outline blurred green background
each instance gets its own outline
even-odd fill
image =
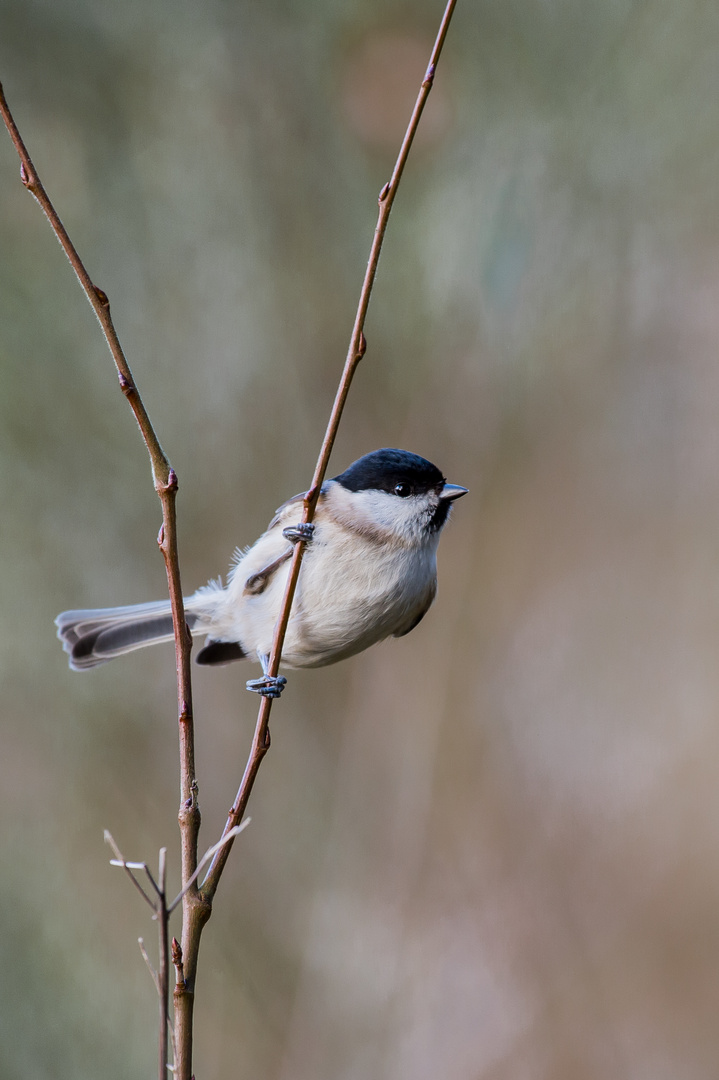
[[[296,674],[273,716],[273,742],[203,940],[196,1015],[196,1075],[301,1080],[675,1080],[715,1080],[719,1055],[719,71],[719,8],[710,0],[460,0],[428,111],[394,209],[367,324],[368,352],[355,380],[330,472],[379,445],[404,446],[435,460],[452,481],[470,486],[441,542],[439,601],[415,633],[325,671]],[[226,569],[234,546],[252,542],[282,500],[308,484],[345,353],[377,208],[441,13],[441,0],[180,1],[0,0],[0,77],[37,167],[96,283],[108,292],[119,334],[161,439],[178,473],[182,575],[187,592]],[[146,454],[90,308],[39,210],[19,183],[17,157],[5,135],[0,141],[0,560],[2,732],[0,1074],[8,1080],[154,1076],[156,1002],[135,938],[155,939],[144,905],[109,862],[101,831],[108,826],[128,857],[152,861],[163,844],[177,884],[177,752],[172,648],[162,647],[80,675],[69,672],[51,621],[62,608],[130,603],[162,596],[166,579],[155,541],[160,519]],[[244,765],[258,702],[243,691],[246,666],[196,671],[197,746],[204,847],[217,839]]]

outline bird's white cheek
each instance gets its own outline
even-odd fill
[[[331,491],[331,513],[347,527],[388,543],[421,543],[424,537],[428,506],[428,496],[411,496],[405,499],[383,491],[371,490],[349,492],[338,485]]]

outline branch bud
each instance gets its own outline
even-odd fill
[[[120,387],[124,395],[127,397],[136,392],[136,388],[132,382],[128,380],[126,376],[120,372],[119,375],[119,381]]]
[[[172,963],[175,966],[181,965],[183,961],[183,957],[182,948],[178,940],[173,935],[171,946]]]

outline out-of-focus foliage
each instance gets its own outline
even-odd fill
[[[273,716],[273,743],[203,941],[197,1015],[197,1076],[321,1080],[617,1080],[714,1080],[719,1052],[719,223],[719,7],[708,0],[460,0],[429,111],[394,209],[367,327],[369,347],[349,403],[333,462],[336,472],[365,450],[395,444],[423,453],[470,490],[441,543],[439,601],[415,633],[327,671],[297,674]],[[204,1],[1,0],[0,77],[41,174],[95,281],[108,292],[127,355],[178,476],[183,576],[188,591],[226,568],[234,546],[252,542],[280,500],[307,485],[346,348],[377,206],[440,14],[441,0]],[[128,856],[151,860],[165,843],[177,881],[175,689],[171,648],[136,655],[82,676],[69,673],[51,626],[59,609],[151,600],[166,588],[155,536],[161,518],[142,445],[92,314],[42,216],[18,181],[18,162],[7,138],[0,139],[0,595],[3,680],[0,1073],[8,1080],[152,1076],[156,1001],[134,939],[154,940],[144,906],[108,862],[101,829],[109,826]],[[196,673],[198,760],[204,843],[216,839],[241,774],[258,703],[242,690],[248,671],[242,665]]]

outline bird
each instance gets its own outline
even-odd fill
[[[322,484],[312,525],[298,524],[305,492],[280,505],[266,530],[252,546],[235,552],[225,587],[219,577],[184,600],[185,618],[191,634],[207,636],[195,659],[199,665],[220,665],[244,659],[261,663],[263,677],[247,681],[247,689],[265,696],[279,697],[287,680],[267,673],[274,632],[282,602],[294,544],[301,540],[307,544],[282,653],[282,663],[289,668],[316,668],[348,658],[389,637],[403,637],[418,625],[434,601],[437,589],[437,547],[453,502],[468,493],[468,488],[449,483],[437,466],[413,452],[385,447],[362,456],[341,473]],[[56,618],[57,632],[73,670],[84,671],[142,647],[174,639],[170,600],[110,608],[65,611]]]

